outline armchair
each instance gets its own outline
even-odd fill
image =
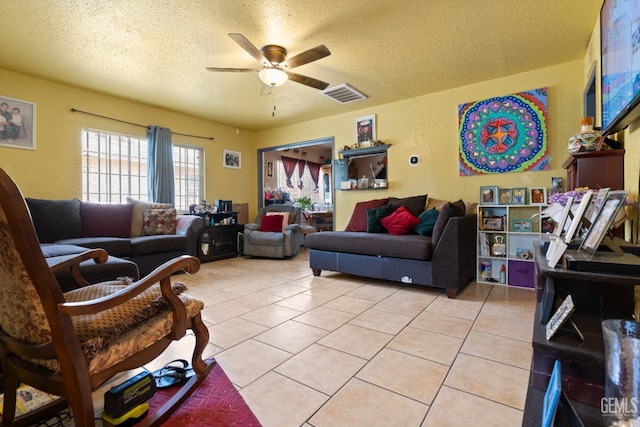
[[[301,212],[300,208],[289,205],[270,205],[259,209],[255,222],[256,223],[246,224],[244,230],[244,255],[273,258],[282,258],[294,256],[298,253],[303,244],[303,237],[301,224]],[[284,228],[284,232],[280,232],[260,231],[261,224],[263,216],[271,212],[288,212],[290,220],[288,225]]]
[[[215,362],[206,362],[201,358],[209,336],[200,314],[204,303],[182,293],[185,285],[171,283],[171,274],[181,270],[193,273],[198,271],[200,264],[197,258],[185,255],[165,263],[136,283],[124,278],[92,285],[83,282],[73,260],[67,260],[57,268],[71,268],[73,277],[79,278],[79,289],[63,293],[42,253],[27,206],[17,186],[4,170],[0,169],[0,356],[3,374],[4,396],[2,425],[27,425],[55,411],[70,405],[76,426],[95,426],[92,392],[115,374],[142,366],[159,356],[173,340],[180,340],[189,328],[194,332],[196,342],[191,361],[195,374],[167,403],[142,421],[142,425],[160,425],[177,409],[208,375]],[[16,389],[22,383],[61,397],[49,405],[15,418]],[[103,263],[107,257],[105,250],[98,249],[78,256],[75,263],[91,258]]]

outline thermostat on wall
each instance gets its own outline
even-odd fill
[[[414,155],[409,156],[409,164],[412,166],[417,166],[420,162],[420,158],[419,156],[414,154]]]

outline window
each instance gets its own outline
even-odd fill
[[[83,200],[93,202],[124,203],[127,195],[147,202],[147,139],[139,137],[83,128],[82,141]],[[204,185],[203,148],[174,144],[173,151],[176,199],[175,203],[176,209],[187,211],[190,204],[199,203],[204,197]]]
[[[276,175],[278,188],[290,194],[291,200],[294,201],[301,197],[309,197],[312,203],[324,203],[324,194],[322,190],[322,181],[318,182],[319,187],[318,192],[314,191],[315,187],[315,183],[313,181],[308,167],[305,167],[302,178],[303,187],[301,190],[298,185],[299,177],[298,163],[295,169],[291,180],[294,185],[294,188],[287,187],[286,180],[287,180],[284,166],[282,160],[278,159],[276,163]]]

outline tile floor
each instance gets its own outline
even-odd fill
[[[325,272],[315,278],[308,267],[308,253],[304,251],[293,259],[283,260],[241,258],[205,263],[196,275],[175,275],[174,280],[186,283],[190,293],[206,302],[203,317],[210,330],[210,345],[205,355],[215,357],[264,427],[309,426],[403,426],[517,426],[521,424],[532,353],[531,338],[536,294],[532,290],[472,283],[453,301],[440,291]],[[155,369],[176,357],[189,357],[194,340],[186,337],[147,368]],[[100,403],[106,386],[94,393],[97,410]]]

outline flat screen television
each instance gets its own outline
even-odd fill
[[[600,12],[601,58],[601,84],[602,130],[604,135],[609,135],[623,129],[640,116],[640,2],[636,0],[605,0]]]

